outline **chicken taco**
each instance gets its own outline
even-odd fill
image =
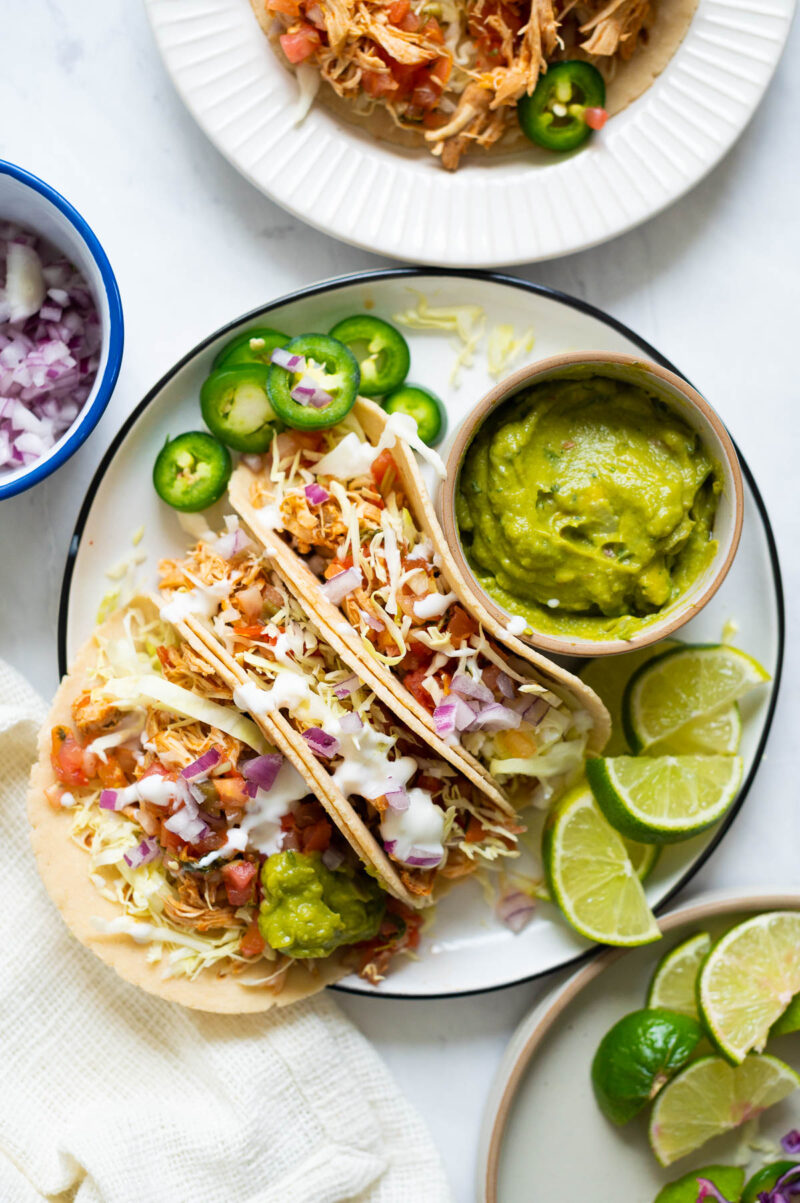
[[[469,781],[454,750],[442,741],[426,739],[426,730],[412,715],[412,724],[404,723],[392,691],[382,685],[378,691],[338,653],[322,628],[310,618],[261,550],[229,517],[226,531],[217,536],[208,530],[186,556],[161,563],[162,616],[174,619],[185,642],[158,649],[162,672],[168,681],[183,682],[187,662],[194,668],[197,655],[229,686],[235,705],[251,713],[269,734],[274,723],[278,737],[290,741],[318,795],[327,798],[340,826],[363,857],[365,849],[364,831],[369,833],[368,861],[388,891],[408,906],[418,907],[431,902],[444,884],[518,855],[515,837],[522,831],[513,806],[482,773]]]
[[[457,169],[465,152],[474,148],[511,147],[525,141],[519,126],[528,131],[523,109],[554,67],[577,63],[572,94],[561,79],[555,103],[561,102],[564,112],[541,97],[554,129],[568,125],[571,116],[587,137],[591,130],[575,107],[599,108],[606,116],[618,113],[646,90],[671,59],[688,29],[698,0],[482,0],[251,0],[255,15],[281,59],[296,71],[304,108],[318,95],[322,103],[385,140],[429,149],[449,171]],[[581,64],[587,64],[601,92],[580,86]]]
[[[97,628],[60,686],[39,742],[39,756],[31,776],[28,805],[35,853],[43,881],[73,933],[124,978],[164,998],[201,1010],[240,1013],[287,1005],[354,971],[378,981],[395,955],[417,945],[421,915],[384,888],[384,855],[354,815],[342,819],[324,792],[310,789],[303,760],[286,741],[265,739],[263,726],[237,711],[225,682],[186,644],[152,604],[141,598]]]
[[[447,758],[474,780],[474,765],[518,810],[532,804],[544,809],[580,775],[587,752],[600,752],[609,734],[609,716],[597,696],[583,683],[518,640],[477,603],[451,557],[410,445],[434,460],[439,458],[419,441],[413,419],[398,413],[389,416],[372,402],[360,400],[340,424],[318,431],[285,431],[275,437],[262,460],[239,464],[230,481],[229,495],[234,508],[264,546],[277,572],[314,617],[326,640],[371,689],[391,692],[395,712],[432,744],[448,748]]]

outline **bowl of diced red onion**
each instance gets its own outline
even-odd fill
[[[88,437],[108,404],[119,372],[123,345],[123,317],[117,284],[109,262],[93,231],[70,203],[41,179],[0,159],[0,499],[22,492],[60,467]]]

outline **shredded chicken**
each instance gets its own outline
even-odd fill
[[[580,27],[580,33],[592,35],[582,45],[582,50],[591,55],[613,56],[618,53],[623,60],[629,59],[636,49],[638,36],[650,10],[650,0],[611,0],[598,13]]]
[[[164,912],[169,920],[182,926],[191,928],[200,932],[204,932],[216,929],[235,928],[245,926],[237,918],[233,907],[219,907],[213,908],[201,905],[193,905],[166,895],[164,899]]]
[[[94,737],[117,726],[121,720],[122,713],[115,703],[94,691],[86,690],[73,702],[72,713],[77,730],[82,737]]]

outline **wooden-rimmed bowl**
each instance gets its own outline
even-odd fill
[[[718,546],[713,560],[689,588],[654,617],[646,620],[630,637],[589,638],[528,629],[521,637],[536,647],[549,653],[576,656],[592,656],[615,654],[640,648],[672,635],[699,612],[715,594],[728,573],[739,544],[743,515],[743,492],[741,471],[735,447],[722,421],[705,399],[682,378],[654,363],[627,354],[586,351],[553,356],[520,369],[490,390],[466,417],[455,438],[447,460],[447,474],[440,491],[439,501],[444,532],[459,567],[481,603],[503,623],[513,622],[514,614],[497,604],[481,587],[465,556],[455,516],[455,501],[461,467],[468,448],[481,426],[492,413],[523,390],[546,381],[604,376],[640,386],[663,403],[699,434],[722,479],[722,489],[712,530]]]

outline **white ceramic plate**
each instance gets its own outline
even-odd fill
[[[697,183],[730,148],[754,112],[773,74],[790,26],[795,0],[701,0],[688,34],[666,70],[640,99],[610,122],[603,134],[574,156],[558,157],[534,148],[520,155],[469,155],[456,175],[449,175],[426,150],[404,150],[379,141],[316,106],[300,127],[294,125],[295,80],[274,55],[246,0],[145,0],[158,47],[178,92],[204,132],[240,172],[274,201],[310,224],[348,243],[403,260],[455,266],[490,266],[540,260],[570,253],[608,240],[654,215]]]
[[[61,670],[92,630],[99,602],[113,584],[106,571],[132,553],[131,534],[143,524],[145,535],[136,550],[148,557],[138,568],[140,583],[154,586],[159,557],[181,554],[187,544],[174,513],[157,500],[150,477],[153,462],[166,437],[202,425],[197,395],[216,352],[234,334],[259,318],[289,333],[329,329],[336,321],[363,308],[388,319],[413,301],[411,287],[424,292],[431,304],[473,303],[484,306],[490,323],[510,323],[518,330],[535,329],[537,357],[580,348],[642,353],[671,367],[657,352],[619,324],[586,305],[528,283],[466,273],[427,274],[402,269],[356,276],[315,286],[256,310],[207,338],[163,377],[124,424],[108,451],[90,487],[74,534],[63,588],[60,617]],[[404,961],[379,988],[381,993],[411,997],[467,993],[500,987],[562,967],[588,952],[591,946],[571,932],[548,904],[542,904],[530,925],[516,937],[495,920],[476,884],[464,883],[442,900],[418,961]],[[745,796],[760,757],[771,718],[782,656],[783,624],[778,566],[766,513],[745,465],[745,518],[739,554],[722,589],[686,631],[688,639],[719,640],[724,622],[733,617],[739,625],[738,643],[767,667],[775,683],[746,702],[743,747],[746,777],[740,800]],[[411,379],[434,389],[447,403],[452,439],[456,425],[491,385],[482,348],[456,390],[448,383],[456,354],[446,335],[408,332],[412,355]],[[664,852],[647,885],[652,904],[662,904],[698,869],[725,827]],[[358,979],[348,979],[347,987],[371,994],[374,989]]]
[[[627,1012],[644,1006],[649,979],[661,955],[696,931],[708,931],[715,937],[752,912],[800,908],[800,896],[726,891],[704,895],[661,919],[665,940],[628,953],[606,952],[548,995],[522,1023],[511,1040],[492,1087],[481,1133],[476,1196],[481,1203],[528,1203],[532,1201],[592,1199],[602,1203],[649,1203],[665,1183],[704,1165],[731,1163],[741,1133],[718,1138],[666,1170],[659,1167],[648,1145],[646,1113],[620,1129],[605,1120],[594,1102],[590,1081],[590,1064],[603,1034]],[[775,1141],[797,1125],[800,1096],[795,1094],[763,1115],[759,1133]],[[795,1034],[771,1041],[768,1050],[800,1071],[800,1045]]]

